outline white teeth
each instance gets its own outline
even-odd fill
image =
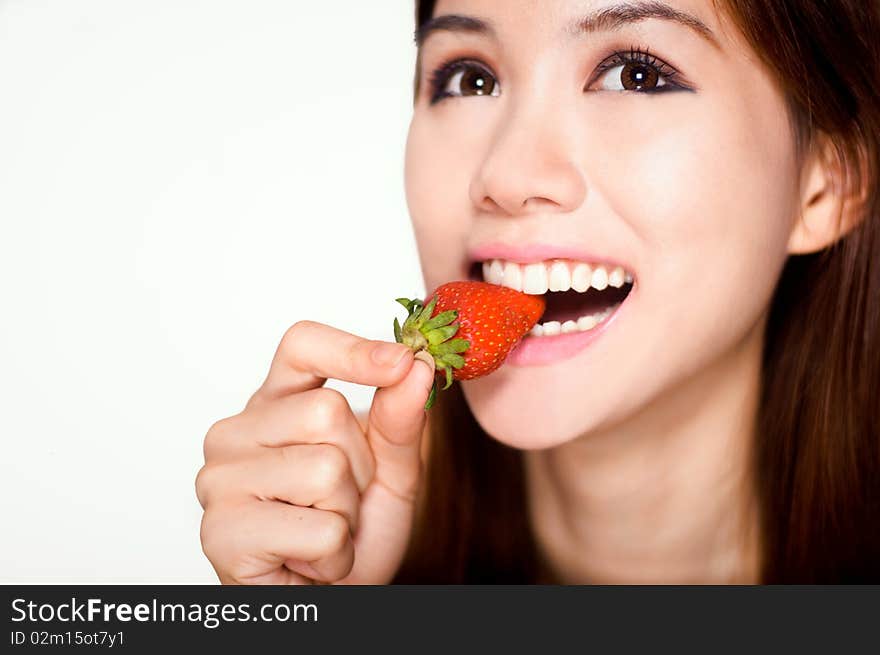
[[[504,275],[501,284],[506,287],[519,291],[522,291],[522,272],[521,268],[518,264],[511,262],[507,262],[504,266]]]
[[[484,280],[492,284],[501,285],[504,274],[504,266],[502,262],[496,259],[491,261],[487,273],[484,264]]]
[[[542,295],[548,292],[563,292],[572,289],[580,293],[587,292],[591,286],[600,291],[610,286],[617,288],[633,281],[633,277],[620,266],[616,266],[609,272],[605,266],[595,266],[581,262],[576,263],[558,260],[522,264],[495,259],[482,262],[483,281],[535,295]],[[534,325],[527,336],[540,337],[588,331],[603,323],[622,303],[618,302],[603,311],[563,322],[553,321]]]
[[[610,271],[604,266],[593,267],[589,264],[580,262],[576,263],[558,260],[550,262],[536,262],[525,265],[493,258],[482,263],[483,280],[490,283],[505,286],[523,292],[535,295],[542,295],[548,292],[564,292],[572,289],[580,293],[586,292],[591,286],[600,291],[610,286],[618,288],[633,281],[633,277],[620,266],[616,266]]]
[[[599,266],[593,271],[592,280],[592,286],[599,291],[604,290],[608,285],[608,274],[606,270],[603,266]]]
[[[588,264],[580,263],[575,266],[572,276],[571,283],[571,288],[572,288],[579,292],[586,292],[590,287],[592,279],[592,269]]]
[[[549,322],[542,324],[543,330],[543,336],[552,336],[560,334],[561,330],[561,324],[557,321],[549,321]]]
[[[578,319],[577,324],[579,330],[585,331],[593,328],[597,324],[599,320],[598,315],[592,315],[588,316],[583,316]]]
[[[601,312],[581,317],[576,321],[568,320],[563,323],[556,321],[551,321],[541,324],[536,324],[529,333],[529,336],[534,337],[552,336],[576,332],[583,332],[591,330],[601,323],[618,309],[617,308],[622,304],[619,302]]]
[[[563,262],[556,261],[551,266],[549,274],[549,283],[548,287],[550,291],[568,291],[571,287],[571,278],[568,265]]]
[[[542,295],[548,291],[548,275],[546,266],[542,263],[534,263],[525,266],[523,270],[522,291],[527,294]]]

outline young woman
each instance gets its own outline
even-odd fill
[[[434,366],[399,345],[371,341],[307,320],[285,333],[265,381],[242,412],[212,425],[196,487],[203,508],[202,546],[223,583],[553,582],[560,583],[787,583],[880,581],[880,57],[880,4],[863,0],[680,0],[615,2],[606,0],[440,0],[416,4],[418,59],[415,105],[406,154],[407,196],[427,288],[469,276],[539,294],[550,278],[562,290],[584,274],[595,289],[549,292],[543,327],[530,334],[497,372],[442,391],[427,416],[423,410]],[[342,395],[321,385],[331,377],[379,387],[367,416],[355,416]],[[552,320],[581,315],[574,333],[557,334]],[[605,276],[619,266],[626,282],[606,288]]]

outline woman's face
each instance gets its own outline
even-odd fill
[[[480,21],[448,20],[426,35],[421,46],[420,87],[408,138],[406,158],[407,198],[428,290],[479,271],[470,256],[499,258],[509,285],[516,276],[510,266],[545,263],[547,271],[557,256],[571,274],[583,262],[593,271],[602,262],[621,265],[634,278],[630,293],[585,347],[561,359],[509,360],[490,376],[461,383],[477,422],[495,439],[525,449],[546,448],[616,424],[675,391],[756,334],[787,255],[787,243],[797,210],[798,167],[782,94],[730,23],[715,13],[710,0],[667,0],[667,4],[630,2],[630,12],[607,12],[614,0],[438,0],[433,17],[457,15]],[[709,31],[670,18],[675,11],[697,18]],[[575,304],[603,294],[594,290],[566,293]],[[636,19],[639,8],[659,11],[664,6],[668,15]],[[605,15],[585,30],[583,19]],[[492,251],[483,247],[499,244],[512,248]],[[530,268],[539,281],[544,266]]]

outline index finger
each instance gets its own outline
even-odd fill
[[[248,407],[255,403],[296,393],[323,386],[328,377],[363,385],[381,387],[393,385],[403,378],[413,364],[413,351],[403,344],[366,339],[342,330],[315,321],[299,321],[287,330],[277,348],[266,379],[248,402]]]

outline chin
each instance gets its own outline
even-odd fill
[[[541,450],[555,447],[589,434],[598,428],[604,417],[592,404],[580,402],[545,387],[544,391],[536,393],[533,388],[518,390],[513,387],[523,383],[497,374],[489,377],[461,383],[463,394],[476,421],[487,434],[497,441],[511,447],[523,450]]]

